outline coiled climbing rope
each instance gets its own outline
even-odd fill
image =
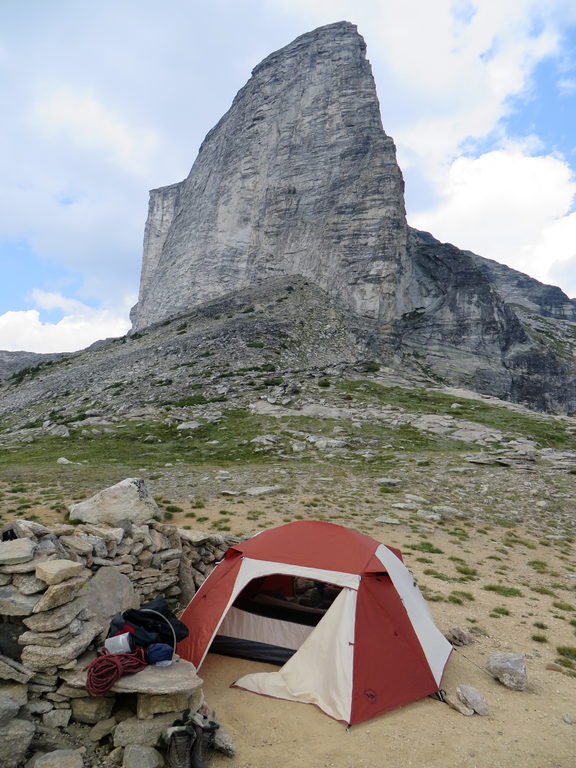
[[[140,647],[132,653],[126,653],[112,654],[103,649],[100,653],[87,667],[87,673],[86,688],[89,694],[96,697],[105,695],[122,676],[130,674],[135,674],[147,666],[144,649]]]

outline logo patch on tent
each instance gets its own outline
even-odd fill
[[[372,702],[376,701],[377,697],[377,693],[372,689],[369,688],[364,690],[364,696],[371,702]]]

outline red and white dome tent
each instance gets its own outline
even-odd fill
[[[216,566],[180,617],[190,630],[189,637],[178,645],[178,654],[200,667],[209,650],[261,660],[286,663],[277,671],[245,675],[234,684],[240,688],[282,699],[315,704],[329,716],[353,725],[391,709],[439,691],[451,646],[434,624],[428,606],[398,551],[355,531],[330,523],[318,521],[298,521],[265,531],[228,549],[224,559]],[[321,592],[326,584],[329,597],[319,608],[299,605],[294,595],[294,578],[313,580]]]

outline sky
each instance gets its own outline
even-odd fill
[[[442,240],[511,266],[576,297],[576,9],[575,0],[210,0],[101,0],[97,3],[72,0],[0,0],[0,349],[44,352],[75,351],[98,339],[121,335],[130,328],[128,313],[137,298],[149,190],[185,179],[205,135],[227,109],[259,60],[312,28],[344,19],[355,23],[366,41],[378,92],[384,129],[394,139],[405,180],[408,223]]]

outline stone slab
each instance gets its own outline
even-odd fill
[[[134,675],[127,675],[119,679],[110,690],[115,693],[139,693],[155,695],[186,693],[191,694],[202,685],[203,681],[197,674],[195,666],[190,662],[181,659],[168,667],[149,666]],[[61,675],[68,685],[79,688],[85,688],[86,674],[85,668],[93,656],[81,657],[77,669],[64,672]]]
[[[22,621],[29,629],[38,632],[49,632],[57,630],[67,626],[83,610],[84,606],[83,602],[77,598],[74,600],[56,608],[30,616]]]
[[[89,621],[84,623],[82,630],[68,642],[57,647],[51,647],[36,645],[24,646],[22,653],[22,661],[33,669],[38,670],[63,665],[75,660],[83,653],[100,630],[100,626],[95,622]]]
[[[84,768],[84,762],[82,754],[79,750],[71,749],[59,749],[48,753],[38,758],[34,764],[34,768]]]
[[[40,563],[36,568],[36,577],[49,585],[55,585],[60,583],[65,580],[78,575],[84,571],[84,566],[80,563],[65,559],[56,559]]]
[[[114,697],[107,696],[94,698],[93,697],[75,698],[71,700],[72,716],[75,721],[92,725],[109,718],[112,712],[115,701]]]
[[[21,634],[18,640],[21,645],[42,645],[56,647],[69,641],[82,630],[82,622],[77,619],[73,619],[68,625],[52,632],[34,632],[30,630]]]
[[[33,677],[34,673],[31,669],[5,656],[0,655],[0,680],[8,680],[20,683],[26,683]]]
[[[32,559],[36,546],[35,542],[27,538],[19,538],[10,541],[0,542],[0,565],[12,565],[26,562]]]
[[[18,574],[34,572],[37,564],[50,558],[45,555],[41,555],[25,562],[8,565],[0,565],[0,571],[5,574]]]
[[[159,743],[163,730],[172,725],[175,718],[174,712],[167,714],[162,714],[146,720],[141,720],[135,717],[124,720],[118,724],[114,732],[114,747],[125,747],[132,744],[138,744],[146,746],[153,747]]]
[[[100,721],[94,725],[89,734],[89,739],[94,742],[97,742],[109,735],[114,729],[117,723],[115,718],[111,717]]]
[[[54,709],[42,715],[42,720],[44,725],[51,728],[63,728],[68,725],[71,717],[71,710],[68,708],[61,708],[57,709]]]
[[[4,725],[14,718],[18,712],[19,708],[20,708],[18,703],[10,697],[4,694],[0,693],[0,727]]]
[[[22,595],[17,588],[11,585],[0,587],[0,614],[8,616],[29,616],[33,611],[39,601],[38,595]]]
[[[73,600],[86,582],[91,576],[91,572],[84,568],[84,572],[78,575],[54,585],[48,587],[34,608],[34,613],[38,613],[58,607]]]
[[[0,740],[0,765],[4,768],[16,768],[21,765],[35,730],[35,726],[31,721],[15,718],[2,727],[2,736]]]
[[[42,581],[36,578],[36,576],[32,573],[26,573],[24,574],[14,574],[12,581],[13,585],[24,595],[34,595],[45,590],[47,585]]]
[[[153,695],[146,693],[137,693],[137,718],[144,719],[156,714],[183,711],[188,708],[192,708],[190,700],[194,695],[187,692],[179,693]]]
[[[160,753],[151,747],[135,744],[133,744],[126,747],[123,757],[123,768],[162,768],[164,765],[164,758]]]
[[[19,707],[24,706],[28,700],[28,690],[26,685],[21,683],[0,682],[0,696],[7,696],[18,704]]]

